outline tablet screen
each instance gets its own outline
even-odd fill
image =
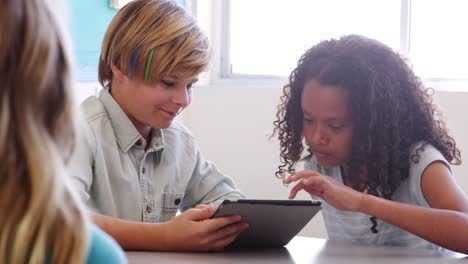
[[[233,215],[240,215],[243,222],[249,223],[249,228],[243,231],[229,247],[278,247],[286,245],[312,218],[321,209],[321,205],[320,201],[310,200],[265,200],[243,199],[237,200],[226,200],[219,206],[217,211],[213,214],[212,218]]]

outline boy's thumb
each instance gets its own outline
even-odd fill
[[[187,211],[191,220],[199,221],[209,219],[213,214],[216,210],[216,206],[210,205],[209,205],[202,208],[198,207],[199,208],[193,208]]]

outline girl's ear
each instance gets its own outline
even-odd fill
[[[111,68],[113,75],[114,78],[119,81],[128,81],[128,77],[116,66],[113,64],[111,64]]]

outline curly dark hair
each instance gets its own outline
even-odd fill
[[[349,35],[341,38],[321,42],[306,51],[289,77],[289,84],[285,85],[274,123],[273,136],[277,135],[280,142],[280,164],[276,173],[277,178],[284,179],[285,172],[294,173],[296,163],[301,160],[305,148],[303,132],[303,113],[301,107],[301,96],[306,81],[315,80],[324,86],[335,86],[346,90],[348,95],[348,106],[353,122],[353,130],[350,159],[346,165],[354,175],[346,175],[357,191],[371,190],[375,195],[375,191],[379,186],[383,196],[389,199],[400,183],[408,177],[410,161],[418,162],[420,152],[424,145],[410,158],[410,147],[417,142],[425,142],[436,147],[451,164],[461,164],[460,152],[453,138],[449,136],[444,122],[432,99],[433,90],[425,87],[402,57],[387,46],[375,40],[356,35]],[[310,159],[313,154],[308,148],[308,153],[304,159]]]

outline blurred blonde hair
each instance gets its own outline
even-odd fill
[[[0,0],[0,95],[0,263],[83,263],[86,256],[88,241],[87,228],[83,211],[81,205],[70,190],[65,165],[71,154],[74,144],[74,122],[71,93],[72,79],[72,68],[69,55],[69,42],[62,25],[67,24],[59,19],[60,1],[46,0]]]
[[[102,46],[99,67],[99,82],[104,86],[111,82],[112,78],[111,64],[113,64],[131,79],[148,83],[153,83],[159,79],[168,76],[191,78],[199,74],[208,67],[210,56],[210,49],[207,37],[197,24],[193,17],[173,1],[167,0],[137,0],[131,2],[122,8],[112,20],[106,32]],[[148,72],[144,74],[148,65]]]

